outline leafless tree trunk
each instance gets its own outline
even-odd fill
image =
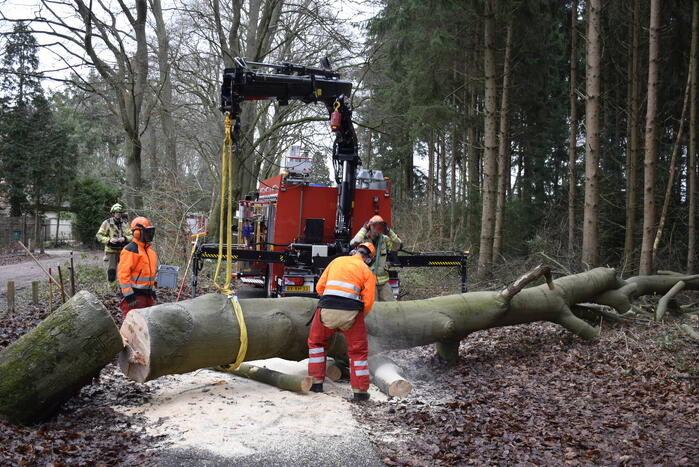
[[[452,153],[450,169],[451,171],[451,186],[450,219],[450,244],[453,248],[455,242],[457,222],[456,220],[457,192],[457,162],[461,157],[461,142],[458,131],[454,128],[452,128],[451,142],[452,144]]]
[[[446,131],[440,131],[439,142],[439,150],[438,167],[440,174],[440,180],[439,203],[438,209],[439,223],[439,236],[440,242],[445,236],[445,229],[447,194],[447,143],[446,145],[447,135]]]
[[[364,159],[366,167],[370,169],[374,168],[372,164],[373,155],[372,134],[371,129],[365,129],[364,132],[365,141],[364,145],[365,153]]]
[[[656,211],[655,188],[657,153],[657,144],[656,140],[657,128],[656,124],[657,110],[657,96],[659,80],[658,75],[659,71],[660,21],[660,0],[651,0],[650,9],[650,26],[647,103],[645,138],[644,171],[644,205],[642,246],[639,271],[640,275],[649,275],[653,268],[652,249],[656,226]]]
[[[475,124],[476,108],[477,103],[475,90],[471,85],[470,94],[470,101],[467,112],[468,114],[467,133],[466,137],[468,146],[467,157],[467,168],[468,173],[467,182],[467,188],[468,206],[466,212],[466,229],[468,233],[469,239],[473,239],[475,232],[475,207],[477,202],[479,190],[479,162],[477,138],[477,133]]]
[[[663,232],[664,227],[666,220],[673,188],[675,176],[678,169],[677,164],[677,160],[684,127],[685,116],[689,99],[691,83],[691,72],[692,60],[690,56],[687,81],[684,93],[683,104],[678,130],[671,157],[668,179],[663,203],[657,229],[653,243],[652,252],[652,261],[654,265],[657,257],[657,251],[659,247]]]
[[[512,18],[509,18],[507,27],[505,53],[503,69],[503,83],[500,113],[500,127],[498,159],[497,202],[495,216],[494,238],[492,258],[493,263],[497,262],[503,250],[504,232],[504,225],[508,176],[510,169],[510,150],[509,127],[509,97],[511,73],[511,60],[512,38],[513,33]]]
[[[146,35],[147,5],[146,0],[135,0],[135,15],[125,4],[120,3],[122,12],[131,28],[130,33],[136,45],[135,55],[131,57],[122,45],[125,34],[114,25],[114,14],[110,12],[110,20],[103,21],[98,18],[92,8],[93,4],[86,5],[83,0],[75,0],[75,4],[83,24],[84,30],[79,40],[74,40],[87,54],[91,62],[105,81],[109,84],[116,96],[116,113],[120,116],[123,127],[127,135],[126,150],[126,177],[128,189],[126,196],[131,208],[139,210],[143,207],[142,188],[141,158],[142,150],[141,135],[142,117],[141,113],[147,88],[148,62]],[[104,43],[116,62],[114,67],[102,58],[105,53],[95,42]],[[79,31],[65,22],[63,18],[57,17],[61,25],[72,34],[80,35]],[[112,102],[107,103],[112,106]]]
[[[413,158],[413,142],[411,137],[406,134],[406,141],[409,141],[408,149],[407,149],[403,163],[404,164],[403,169],[404,175],[403,179],[404,185],[404,195],[405,199],[412,199],[413,187],[413,171],[414,167]]]
[[[586,62],[586,149],[585,172],[585,198],[583,230],[582,261],[592,267],[599,262],[599,199],[598,172],[600,145],[599,127],[601,70],[601,16],[602,0],[590,0],[588,4],[588,20]]]
[[[640,16],[641,0],[634,0],[631,27],[631,41],[629,70],[628,129],[627,160],[626,212],[626,223],[624,253],[624,261],[628,264],[633,264],[637,218],[638,176],[638,166],[640,146],[639,124],[640,116],[640,92],[639,73],[640,51],[640,37],[641,21]]]
[[[434,166],[435,152],[434,131],[430,128],[428,138],[428,169],[427,192],[427,207],[428,227],[431,232],[433,228],[433,214],[435,195],[435,186],[434,179],[435,181]]]
[[[696,252],[697,236],[696,226],[697,216],[697,204],[699,200],[699,189],[697,185],[698,172],[697,149],[697,108],[699,104],[697,100],[698,77],[699,31],[699,2],[693,1],[692,32],[690,70],[691,76],[689,138],[688,157],[688,196],[689,200],[688,213],[689,220],[688,233],[687,273],[691,274],[696,270],[697,250]]]
[[[570,64],[570,91],[569,95],[570,103],[569,153],[568,166],[568,256],[571,260],[575,254],[576,239],[575,238],[576,216],[575,212],[576,196],[576,172],[577,150],[577,126],[578,124],[577,113],[577,28],[578,0],[573,0],[571,8],[571,41]]]
[[[159,70],[159,88],[156,93],[159,100],[159,110],[162,128],[165,139],[164,143],[168,170],[172,179],[176,180],[180,172],[177,155],[177,135],[175,122],[173,116],[174,109],[170,50],[170,40],[168,30],[163,18],[161,0],[149,0],[153,16],[155,20],[155,29],[158,45],[157,54]]]
[[[497,77],[495,58],[495,17],[494,0],[485,0],[484,55],[485,94],[484,125],[484,133],[485,145],[483,165],[483,197],[481,222],[480,245],[478,259],[478,275],[483,278],[491,274],[495,217],[497,170],[496,166],[498,145],[497,138],[497,107],[496,103]]]

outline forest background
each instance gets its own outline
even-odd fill
[[[82,240],[88,244],[112,202],[123,199],[130,214],[149,216],[159,228],[158,248],[166,262],[181,261],[188,253],[187,214],[216,212],[223,122],[218,106],[222,71],[239,55],[255,61],[317,64],[324,55],[355,87],[351,99],[365,168],[380,169],[393,180],[395,226],[411,249],[472,249],[482,279],[493,275],[498,265],[542,254],[570,271],[598,265],[616,265],[623,274],[647,274],[659,268],[697,272],[697,39],[699,35],[699,0],[540,0],[398,1],[319,2],[310,0],[173,0],[94,1],[36,0],[23,4],[1,2],[0,137],[0,188],[13,216],[61,209],[74,218]],[[283,154],[291,144],[301,144],[314,153],[316,182],[330,181],[328,166],[332,138],[322,106],[257,101],[244,104],[235,185],[236,199],[255,189],[258,181],[278,173]]]

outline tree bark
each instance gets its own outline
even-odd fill
[[[438,237],[442,242],[445,236],[447,192],[447,143],[446,145],[447,135],[445,131],[440,131],[439,142],[439,152],[438,163],[440,184],[438,215],[440,219],[439,226],[439,233]]]
[[[482,277],[488,277],[491,273],[492,265],[496,199],[497,167],[496,169],[498,145],[496,129],[497,121],[496,116],[497,110],[496,102],[497,76],[495,60],[495,12],[493,0],[485,0],[484,53],[485,96],[484,119],[484,146],[482,202],[481,226],[477,276]]]
[[[497,197],[495,213],[494,236],[492,259],[492,263],[497,263],[503,251],[504,235],[504,227],[507,187],[509,178],[510,160],[509,117],[509,103],[511,55],[513,29],[512,20],[510,17],[507,26],[505,54],[503,68],[503,82],[500,112],[500,128],[497,171]]]
[[[414,167],[413,158],[413,144],[411,136],[407,134],[404,135],[406,141],[408,141],[407,150],[405,151],[405,155],[403,163],[404,179],[403,178],[404,186],[404,199],[413,199],[413,171]]]
[[[180,172],[177,159],[177,135],[175,123],[173,116],[173,94],[171,70],[169,53],[170,51],[170,41],[168,31],[163,16],[161,0],[150,0],[152,13],[155,20],[155,31],[158,43],[157,58],[158,58],[160,89],[157,95],[160,101],[159,110],[162,128],[165,140],[164,144],[168,169],[171,180],[177,180]]]
[[[91,381],[100,371],[123,347],[119,331],[109,313],[94,295],[81,291],[29,332],[0,353],[0,418],[13,423],[31,424],[42,420],[51,415],[59,405],[76,393],[83,386]]]
[[[270,369],[243,363],[236,370],[228,366],[219,366],[214,368],[215,371],[219,371],[231,373],[237,376],[243,377],[274,386],[281,389],[298,392],[308,392],[313,384],[313,379],[309,376],[305,376],[291,375]]]
[[[690,97],[690,112],[688,158],[688,218],[688,245],[686,273],[691,274],[696,271],[697,249],[696,251],[697,237],[696,223],[697,219],[697,204],[699,200],[698,174],[699,170],[697,147],[698,130],[697,125],[697,108],[699,104],[697,100],[698,83],[699,25],[699,2],[694,1],[693,6],[691,51],[690,49],[691,62],[690,71],[692,75]]]
[[[470,242],[475,242],[474,236],[475,232],[475,219],[479,190],[479,161],[476,125],[475,121],[477,110],[476,108],[477,104],[476,93],[471,84],[470,89],[470,101],[467,112],[468,116],[467,129],[467,133],[466,137],[468,146],[467,157],[467,170],[468,174],[467,187],[467,195],[468,203],[466,211],[466,230],[468,234],[468,238]]]
[[[600,131],[599,126],[601,71],[601,16],[602,0],[590,0],[588,4],[588,19],[586,65],[586,134],[585,175],[585,198],[583,230],[582,261],[590,266],[595,266],[599,261],[599,180],[598,172],[600,148]]]
[[[683,99],[683,105],[679,122],[679,125],[672,153],[668,173],[668,179],[660,216],[652,248],[652,263],[655,264],[657,256],[657,251],[659,247],[664,227],[666,220],[673,188],[674,181],[677,170],[677,161],[681,139],[683,134],[685,116],[689,99],[691,83],[691,71],[692,59],[687,70],[689,71]]]
[[[450,180],[451,184],[450,209],[450,214],[449,218],[450,222],[450,228],[449,239],[451,248],[455,248],[455,240],[457,232],[456,207],[458,202],[457,191],[457,160],[460,160],[461,156],[461,140],[459,136],[459,132],[454,128],[452,128],[451,135],[452,151],[452,155],[450,163],[451,176]]]
[[[656,210],[655,187],[657,156],[657,143],[656,139],[657,129],[656,123],[657,111],[657,97],[659,80],[660,38],[660,0],[651,0],[650,9],[650,28],[648,74],[647,100],[644,165],[644,195],[643,232],[639,274],[644,275],[650,274],[653,268],[652,250],[656,227]]]
[[[656,321],[660,321],[663,317],[666,312],[669,303],[674,297],[678,293],[683,290],[686,285],[685,281],[679,281],[662,297],[660,299],[657,304],[655,317]]]
[[[547,284],[522,290],[525,285],[547,271],[541,270],[528,274],[500,292],[475,292],[413,301],[376,303],[373,310],[366,318],[371,356],[386,350],[407,348],[435,343],[456,343],[479,330],[539,321],[553,321],[586,340],[597,337],[599,330],[574,315],[570,309],[577,303],[595,303],[612,306],[620,313],[629,311],[631,298],[650,293],[665,293],[679,281],[685,281],[688,289],[699,290],[699,277],[685,276],[643,276],[623,281],[617,278],[614,269],[598,268],[585,273],[564,277]],[[194,299],[131,311],[120,330],[127,346],[119,357],[120,368],[129,378],[142,382],[169,374],[184,373],[203,368],[227,364],[233,361],[238,351],[240,332],[230,301],[220,294],[209,294]],[[317,299],[292,297],[277,299],[241,299],[240,303],[245,317],[249,342],[246,361],[277,357],[291,360],[300,360],[307,357],[307,323],[316,307]],[[328,355],[346,360],[346,344],[342,335],[337,335],[327,350]]]
[[[576,242],[575,238],[576,216],[575,208],[576,200],[576,180],[577,144],[577,128],[578,124],[577,113],[577,20],[578,0],[573,0],[571,8],[571,41],[570,64],[570,93],[569,91],[570,109],[569,147],[568,170],[568,257],[572,260],[575,256],[575,250]]]
[[[626,224],[624,250],[624,261],[628,264],[634,264],[635,241],[637,218],[638,166],[640,141],[639,140],[640,89],[639,76],[640,50],[640,37],[641,21],[640,16],[641,0],[634,0],[633,13],[631,28],[631,40],[629,73],[628,126],[627,162],[626,207]]]
[[[434,131],[430,128],[428,138],[428,169],[427,192],[427,208],[428,228],[430,232],[433,230],[433,215],[435,195],[435,183],[434,164],[435,154]]]

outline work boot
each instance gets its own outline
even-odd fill
[[[324,392],[323,389],[323,383],[315,383],[311,385],[310,391],[313,392],[320,393]]]
[[[369,393],[365,392],[355,392],[353,396],[353,402],[363,402],[367,401],[371,398],[370,397]]]

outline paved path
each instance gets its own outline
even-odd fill
[[[42,281],[47,279],[46,275],[36,263],[29,256],[25,261],[0,267],[0,296],[4,297],[6,293],[7,281],[15,281],[15,288],[19,290],[30,286],[32,281]],[[46,270],[50,267],[55,269],[59,264],[63,267],[69,264],[71,250],[47,249],[46,252],[49,256],[38,260]],[[75,267],[81,264],[87,264],[102,265],[103,252],[95,251],[76,250],[73,254]],[[53,274],[55,278],[59,278],[56,270]]]

